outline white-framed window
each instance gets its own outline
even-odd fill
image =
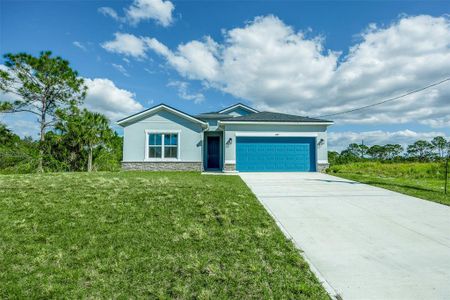
[[[169,131],[162,131],[158,132],[150,131],[146,131],[146,160],[179,160],[179,132]]]

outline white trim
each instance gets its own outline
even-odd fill
[[[163,104],[162,104],[155,107],[141,112],[137,114],[118,121],[116,122],[119,126],[125,123],[128,123],[136,119],[146,115],[150,115],[160,110],[164,109],[174,114],[189,120],[195,122],[202,124],[202,125],[207,127],[209,125],[208,124],[189,115],[182,112],[178,111]]]
[[[245,109],[254,113],[256,113],[260,112],[250,107],[243,104],[237,103],[239,104],[236,104],[232,106],[226,108],[218,112],[219,113],[224,113],[231,110],[235,109],[237,107],[241,107]]]
[[[225,160],[225,162],[223,163],[228,164],[236,164],[236,160]]]
[[[255,121],[222,121],[218,121],[219,126],[222,125],[228,125],[232,124],[243,125],[247,124],[250,125],[256,125],[254,124],[261,125],[265,125],[263,124],[272,125],[331,125],[335,123],[333,122],[275,122]]]
[[[152,130],[146,129],[145,132],[145,139],[144,162],[180,162],[181,160],[181,131],[179,130]],[[161,151],[161,158],[149,158],[149,146],[148,142],[149,134],[161,134],[163,135],[167,133],[169,134],[171,133],[175,133],[178,135],[177,140],[177,158],[164,158],[164,136],[162,136]]]
[[[246,137],[317,137],[319,133],[307,132],[234,132],[237,137],[241,136]]]
[[[195,161],[189,160],[185,161],[181,160],[166,160],[168,161],[158,160],[153,161],[151,160],[146,160],[142,161],[136,160],[126,160],[128,161],[123,160],[120,162],[127,163],[146,163],[146,162],[150,163],[159,162],[163,163],[165,162],[182,163],[202,163],[202,161]]]
[[[328,160],[317,160],[317,163],[320,164],[328,164]]]

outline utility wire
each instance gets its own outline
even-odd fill
[[[389,102],[405,97],[412,94],[417,93],[435,86],[437,86],[448,81],[450,81],[450,77],[449,77],[440,81],[433,83],[421,88],[410,91],[404,94],[375,103],[346,111],[318,116],[317,118],[327,117],[349,113],[357,111],[376,106]]]

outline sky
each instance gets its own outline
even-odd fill
[[[23,52],[38,55],[40,51],[48,50],[70,61],[70,65],[84,78],[89,91],[84,104],[87,108],[106,114],[120,134],[121,129],[114,124],[118,119],[163,102],[191,114],[215,111],[240,101],[257,109],[317,117],[338,113],[378,102],[450,77],[450,1],[310,1],[175,1],[161,0],[101,1],[78,1],[64,0],[52,1],[0,0],[0,54]],[[450,80],[440,85],[389,103],[350,113],[325,117],[336,122],[329,129],[329,149],[341,150],[353,142],[371,144],[399,143],[404,145],[419,139],[429,140],[436,135],[450,136]],[[36,136],[38,126],[33,117],[25,114],[0,115],[0,120],[22,136]],[[0,68],[4,62],[1,57]]]

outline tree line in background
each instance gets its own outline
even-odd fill
[[[104,115],[81,108],[87,91],[82,78],[70,67],[69,62],[58,56],[53,58],[51,51],[43,52],[37,57],[24,53],[4,55],[6,69],[0,69],[0,95],[10,99],[0,99],[0,113],[28,113],[37,117],[39,140],[34,140],[30,137],[21,138],[0,122],[0,171],[6,172],[81,171],[104,170],[119,170],[122,156],[122,139],[109,125],[109,121]],[[431,142],[420,140],[404,148],[398,144],[375,145],[371,146],[353,143],[340,153],[333,151],[329,152],[329,160],[332,165],[343,164],[368,160],[387,161],[419,161],[423,162],[441,160],[450,154],[450,142],[438,135]]]
[[[0,95],[10,99],[0,99],[0,113],[28,113],[36,116],[39,133],[39,141],[28,137],[22,139],[0,122],[0,170],[4,172],[24,172],[115,170],[119,168],[122,155],[122,139],[109,125],[109,120],[102,114],[89,111],[81,108],[86,95],[87,89],[82,78],[69,66],[69,62],[59,57],[52,57],[52,53],[48,51],[41,53],[38,58],[25,53],[4,55],[6,70],[0,68]]]
[[[329,161],[331,165],[340,164],[344,164],[369,160],[384,161],[388,162],[391,161],[395,162],[408,161],[428,162],[435,161],[444,161],[450,154],[450,141],[447,141],[443,136],[437,136],[429,142],[424,140],[419,140],[409,145],[405,148],[399,144],[374,145],[370,146],[362,144],[352,143],[344,150],[339,153],[335,151],[329,151]]]

